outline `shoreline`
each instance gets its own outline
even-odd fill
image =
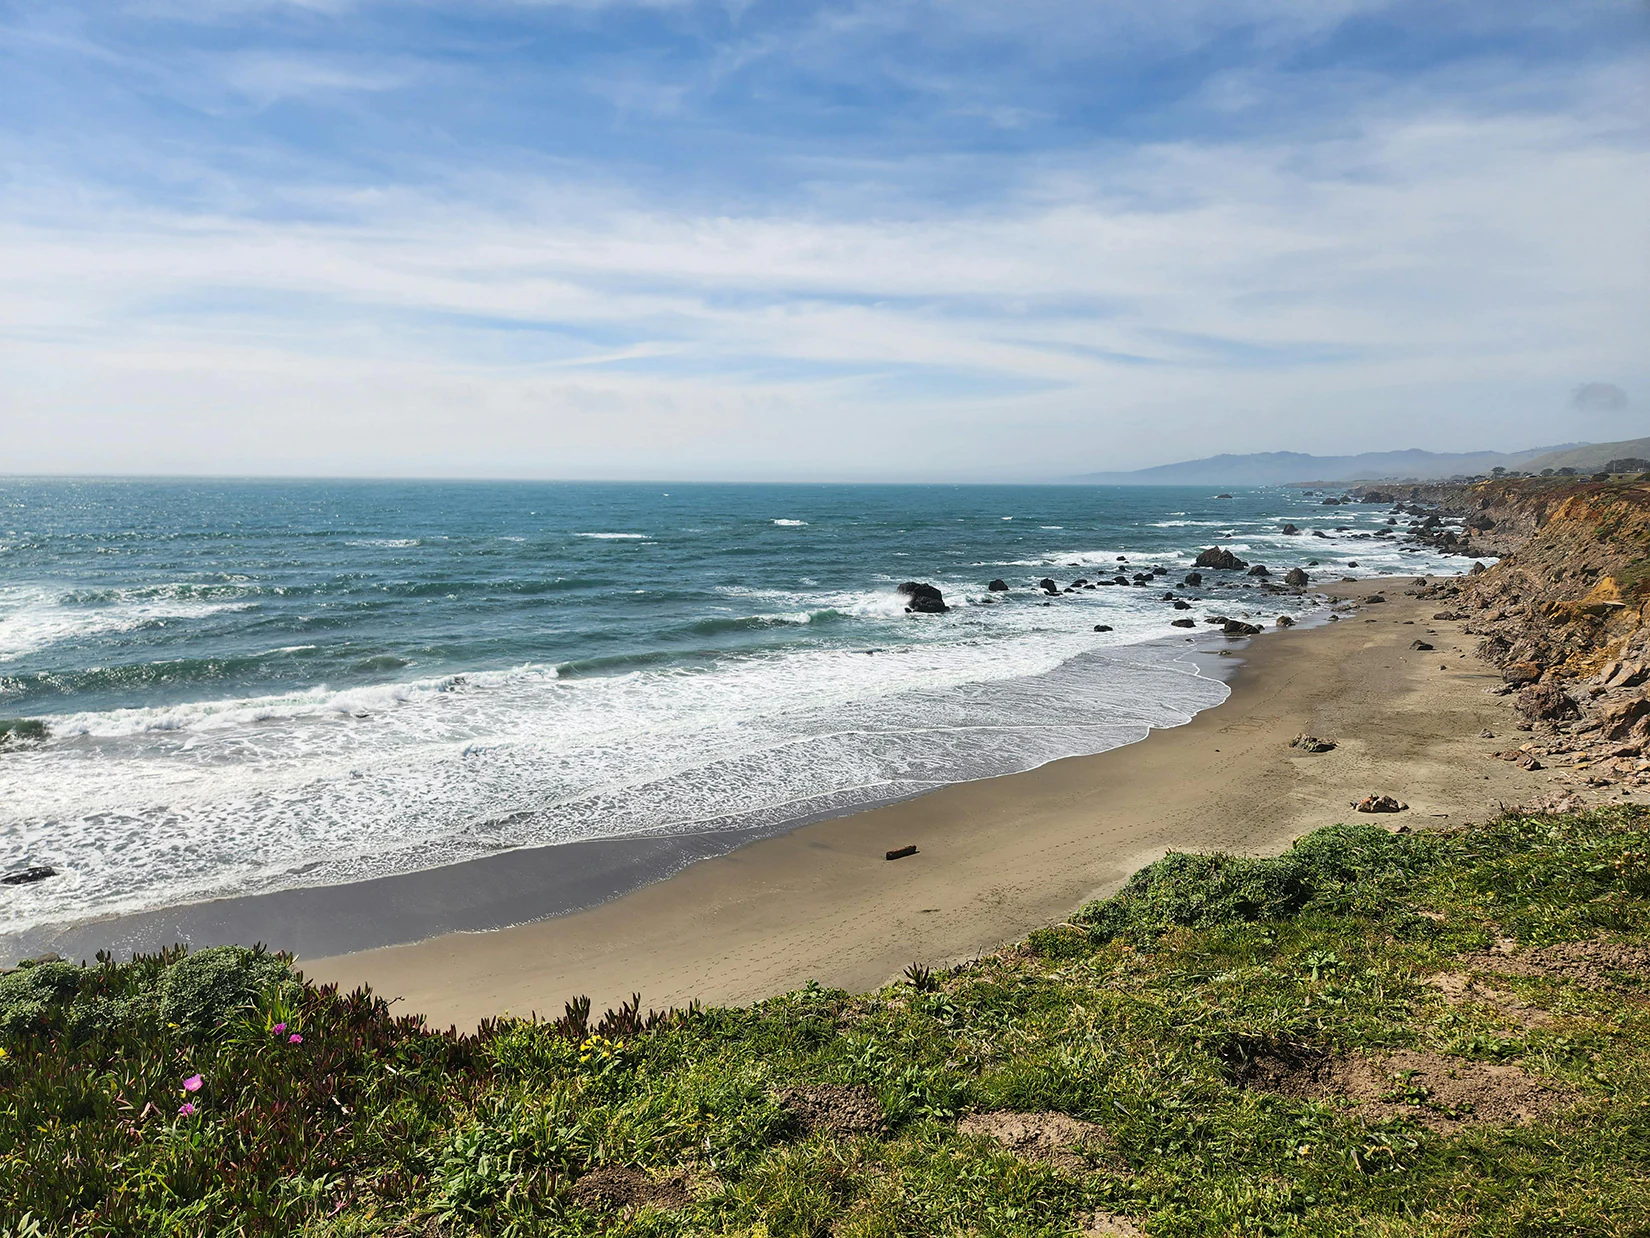
[[[196,950],[210,945],[264,943],[303,957],[341,956],[382,948],[419,944],[452,933],[474,934],[525,925],[584,911],[670,877],[692,865],[810,825],[889,807],[953,786],[1038,770],[1063,758],[1057,757],[1005,774],[977,773],[917,789],[883,790],[858,802],[818,805],[790,818],[683,831],[600,837],[553,844],[512,846],[448,864],[350,881],[222,896],[0,934],[0,961],[51,954],[82,960],[106,950],[119,959],[182,943]],[[1030,681],[1055,679],[1084,659],[1114,659],[1116,670],[1134,661],[1129,652],[1143,650],[1188,675],[1218,685],[1227,685],[1240,659],[1222,656],[1234,647],[1212,629],[1184,639],[1178,634],[1084,654]],[[1055,694],[1083,691],[1081,675],[1047,685]],[[1141,721],[1139,732],[1098,752],[1144,741],[1154,728]],[[1304,628],[1327,621],[1328,603],[1299,621]]]
[[[469,1026],[502,1013],[551,1015],[581,993],[602,1009],[639,992],[647,1005],[741,1004],[813,981],[852,990],[874,989],[914,961],[935,965],[984,954],[1063,917],[1171,849],[1273,853],[1317,826],[1354,818],[1348,801],[1378,791],[1409,801],[1406,814],[1361,819],[1414,827],[1483,816],[1527,799],[1545,785],[1541,775],[1485,757],[1497,746],[1478,732],[1512,729],[1508,702],[1485,693],[1500,677],[1460,643],[1460,623],[1430,619],[1434,604],[1402,595],[1338,621],[1257,638],[1238,654],[1227,700],[1176,726],[1095,755],[1064,758],[1024,772],[951,785],[908,799],[799,826],[688,865],[679,872],[583,910],[486,932],[452,933],[415,943],[298,960],[307,977],[347,988],[365,983],[441,1025]],[[1334,752],[1303,756],[1287,745],[1301,730],[1339,740]],[[1406,577],[1339,585],[1347,601],[1409,584]],[[1411,652],[1409,641],[1431,632],[1436,651]],[[882,852],[913,844],[918,854],[889,863]]]

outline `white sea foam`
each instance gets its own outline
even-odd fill
[[[772,524],[776,526],[791,527],[806,527],[809,522],[800,520],[790,519],[773,519]]]
[[[421,540],[416,538],[367,538],[363,539],[345,540],[345,545],[356,548],[408,548],[418,546],[422,544]]]
[[[255,601],[211,600],[185,596],[178,586],[158,586],[151,590],[123,590],[81,601],[70,591],[31,586],[0,589],[0,662],[12,661],[56,644],[139,629],[171,620],[197,619],[217,613],[252,609]]]
[[[624,532],[580,532],[573,535],[577,537],[600,540],[648,540],[648,534]]]

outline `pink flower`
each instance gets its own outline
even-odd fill
[[[271,1032],[276,1035],[280,1035],[286,1032],[287,1025],[283,1022],[274,1025]]]
[[[303,1037],[297,1033],[292,1033],[288,1038],[288,1043],[293,1044],[299,1044],[303,1042]]]
[[[198,1091],[203,1085],[203,1077],[198,1073],[182,1081],[183,1090],[187,1093],[192,1093]]]
[[[185,1117],[191,1117],[195,1115],[196,1111],[196,1106],[191,1102],[186,1102],[180,1106],[178,1111],[179,1115]]]

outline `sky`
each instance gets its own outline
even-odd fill
[[[323,0],[0,0],[0,472],[1011,481],[1144,466],[1229,451],[1499,450],[1650,435],[1650,5],[1640,0]]]

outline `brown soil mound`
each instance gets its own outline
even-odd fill
[[[966,1115],[958,1124],[959,1133],[990,1138],[1024,1159],[1042,1161],[1075,1171],[1086,1170],[1093,1154],[1100,1152],[1110,1142],[1103,1127],[1052,1111],[1023,1113],[1006,1111]]]
[[[1473,956],[1463,960],[1476,967],[1512,975],[1566,979],[1588,989],[1607,989],[1617,987],[1622,976],[1641,981],[1650,980],[1650,949],[1603,941],[1581,941],[1536,948],[1510,955],[1492,954]]]
[[[620,1166],[602,1166],[580,1177],[571,1188],[570,1195],[575,1203],[597,1211],[633,1211],[645,1205],[667,1210],[685,1207],[691,1202],[684,1184],[679,1178],[654,1179],[638,1169]]]
[[[1400,1051],[1385,1055],[1318,1056],[1293,1059],[1265,1055],[1249,1061],[1239,1080],[1245,1087],[1313,1101],[1347,1100],[1359,1106],[1360,1114],[1372,1121],[1408,1116],[1435,1130],[1448,1131],[1469,1123],[1526,1124],[1559,1108],[1570,1099],[1558,1089],[1534,1080],[1515,1067],[1494,1065],[1412,1051]]]
[[[823,1130],[834,1137],[849,1137],[866,1134],[880,1134],[886,1126],[881,1106],[874,1094],[864,1087],[822,1085],[784,1089],[777,1097],[781,1107],[791,1114],[805,1134]]]

